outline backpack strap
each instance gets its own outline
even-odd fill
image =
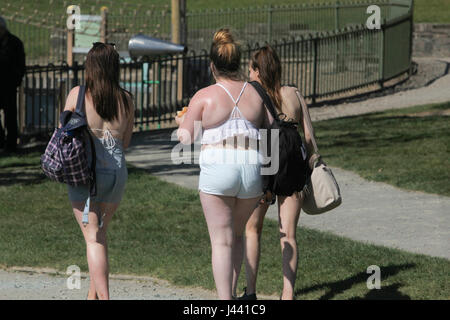
[[[249,82],[256,90],[262,99],[266,107],[269,111],[274,119],[274,120],[279,121],[281,121],[280,120],[273,104],[272,101],[269,96],[259,82],[255,81],[250,81],[252,82]]]
[[[93,179],[90,185],[90,194],[86,202],[85,207],[83,213],[83,217],[82,222],[84,225],[88,224],[88,218],[90,203],[90,198],[96,195],[97,191],[96,186],[96,155],[94,142],[90,133],[86,127],[85,134],[88,136],[91,148],[92,159],[91,160],[91,167]],[[85,91],[86,87],[84,85],[80,85],[77,100],[75,112],[81,116],[81,117],[86,118],[85,107]]]
[[[84,85],[80,85],[79,88],[75,112],[80,115],[80,116],[85,118],[86,116],[84,108],[85,106],[85,89],[86,89]]]

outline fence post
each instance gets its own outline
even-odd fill
[[[171,3],[171,24],[172,28],[171,33],[171,39],[173,43],[180,43],[180,0],[172,0]]]
[[[71,67],[73,64],[73,55],[74,37],[74,29],[70,30],[69,28],[67,31],[67,57],[66,55],[67,64]]]
[[[181,38],[185,36],[185,29],[182,30],[181,27],[186,28],[186,15],[185,17],[186,9],[186,4],[185,0],[172,0],[171,16],[172,18],[172,42],[177,44],[181,44],[185,45],[185,43],[182,43]],[[183,65],[182,60],[177,60],[177,59],[170,62],[177,66],[177,102],[183,99]],[[158,72],[160,72],[160,67],[158,67]]]
[[[316,86],[317,80],[317,64],[318,56],[317,51],[318,43],[317,45],[318,39],[318,38],[316,35],[313,39],[314,54],[313,67],[313,83],[312,102],[313,106],[316,102],[316,96],[317,84]]]
[[[414,0],[411,0],[410,14],[409,19],[410,25],[409,44],[409,61],[410,59],[409,66],[409,76],[412,76],[413,67],[412,66],[412,54],[413,49],[412,45],[414,28],[413,12],[414,10]]]
[[[339,12],[338,14],[339,6],[339,1],[337,1],[335,5],[335,28],[336,30],[339,29]]]
[[[268,43],[271,43],[272,41],[272,20],[273,10],[272,5],[271,3],[268,7]]]
[[[74,82],[72,86],[73,87],[77,86],[78,84],[78,62],[76,61],[73,62],[73,67],[69,69],[73,70],[72,71],[74,76],[73,81]]]
[[[19,115],[18,120],[19,118],[19,135],[23,134],[25,127],[25,93],[24,86],[23,82],[22,82],[19,88],[18,93],[18,107]]]
[[[58,119],[59,113],[60,115],[63,110],[66,99],[66,84],[67,86],[65,79],[61,79],[60,81],[59,90],[59,94],[58,99],[59,97],[58,109],[56,115],[56,119]]]
[[[100,41],[104,43],[106,43],[108,39],[107,40],[108,34],[107,35],[108,19],[108,10],[106,6],[103,6],[101,9],[101,18],[100,37]]]
[[[380,71],[380,87],[383,88],[384,86],[384,74],[385,68],[384,69],[385,56],[385,34],[386,24],[386,20],[384,17],[381,27],[381,36],[380,55],[380,67],[379,65]]]
[[[187,26],[186,11],[187,9],[186,4],[186,0],[180,0],[180,44],[187,46],[188,30]]]

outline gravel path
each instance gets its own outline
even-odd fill
[[[354,173],[337,168],[332,168],[342,189],[343,205],[331,212],[318,216],[308,216],[302,213],[300,225],[330,232],[357,240],[403,249],[412,252],[442,257],[450,259],[449,233],[450,217],[450,198],[418,192],[405,191],[383,183],[371,182],[363,179]],[[403,90],[387,96],[378,96],[370,99],[311,109],[311,114],[313,121],[342,117],[424,104],[450,101],[450,77],[447,64],[450,59],[426,59],[414,59],[419,62],[418,75],[398,87]],[[66,284],[67,275],[51,270],[24,268],[0,269],[0,299],[85,299],[88,288],[86,275],[82,275],[81,290],[68,290]],[[127,154],[127,161],[138,167],[145,168],[165,180],[189,188],[196,188],[198,183],[198,165],[172,165],[169,152],[175,143],[170,141],[170,131],[164,130],[158,133],[136,134],[133,139],[133,143]],[[111,275],[111,298],[116,299],[216,299],[216,293],[199,288],[176,287],[165,281],[148,277],[136,277]],[[277,219],[276,207],[272,206],[268,213],[268,218]],[[262,297],[268,299],[277,299],[278,297]]]
[[[6,270],[0,270],[0,299],[15,300],[31,299],[36,300],[85,300],[89,287],[89,282],[86,274],[81,275],[80,289],[68,289],[67,282],[68,276],[64,274],[59,273],[55,270],[42,270],[31,268],[14,268]],[[112,299],[119,300],[201,300],[216,299],[216,292],[205,290],[200,288],[178,287],[172,285],[165,281],[149,277],[143,277],[112,275],[110,281],[110,295]]]

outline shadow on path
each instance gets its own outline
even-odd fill
[[[330,290],[318,299],[321,300],[328,300],[333,298],[337,295],[349,289],[356,284],[365,283],[370,275],[366,272],[362,272],[343,280],[332,282],[327,282],[319,285],[315,285],[307,288],[301,289],[295,291],[295,296],[322,289],[328,289]],[[381,286],[381,289],[374,289],[369,291],[365,296],[352,298],[352,300],[367,299],[374,299],[378,300],[387,299],[399,299],[403,300],[412,299],[408,296],[403,294],[398,290],[402,285],[399,283],[395,283],[385,287]],[[389,277],[397,274],[406,269],[414,268],[416,264],[403,264],[399,265],[381,266],[381,278],[384,280]]]

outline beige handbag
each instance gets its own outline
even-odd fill
[[[304,190],[305,194],[305,197],[302,208],[305,213],[312,215],[320,214],[335,208],[341,204],[342,200],[339,187],[335,178],[330,168],[323,162],[318,150],[310,117],[306,104],[303,98],[297,89],[296,93],[302,107],[304,117],[309,130],[314,150],[313,154],[309,160],[309,165],[312,171],[311,178]]]

